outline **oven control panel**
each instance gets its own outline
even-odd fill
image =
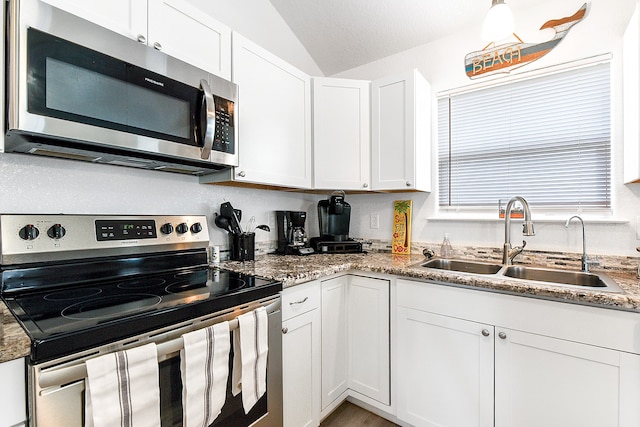
[[[209,236],[206,216],[104,216],[82,215],[0,215],[1,265],[8,265],[22,263],[64,260],[149,253],[188,249],[205,248],[209,245]]]

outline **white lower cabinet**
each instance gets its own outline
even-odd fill
[[[0,395],[0,425],[16,427],[26,425],[27,412],[26,407],[26,390],[25,392],[26,379],[25,360],[21,358],[2,363],[0,365]]]
[[[396,326],[397,418],[414,426],[445,427],[471,426],[520,427],[600,427],[605,426],[636,427],[640,424],[640,355],[626,351],[636,332],[626,333],[637,328],[638,320],[627,313],[456,288],[436,284],[397,280]],[[618,344],[619,348],[605,348],[602,344]],[[592,328],[593,334],[585,333],[584,328]],[[576,342],[585,338],[592,343]]]
[[[389,289],[391,284],[389,280],[350,274],[322,281],[322,410],[325,415],[338,405],[347,394],[363,399],[372,404],[390,405]]]
[[[322,281],[322,362],[321,409],[325,410],[348,389],[347,354],[348,344],[347,321],[347,302],[348,276],[342,276],[333,279]]]
[[[389,344],[390,340],[389,331],[389,280],[350,275],[349,280],[347,311],[348,327],[348,355],[349,389],[375,400],[386,405],[390,405],[390,351]]]
[[[317,427],[320,422],[320,382],[321,354],[320,347],[321,343],[320,282],[316,281],[283,290],[283,401],[284,427]]]
[[[556,427],[574,426],[587,427],[616,426],[640,426],[638,414],[640,371],[640,356],[619,351],[502,328],[496,328],[495,393],[496,427],[537,427],[541,426]]]
[[[397,311],[397,350],[398,418],[417,426],[442,427],[489,427],[493,426],[494,348],[492,326],[439,315],[400,306]]]

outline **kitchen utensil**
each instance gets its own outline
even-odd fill
[[[251,233],[255,231],[256,226],[255,225],[256,221],[255,220],[255,216],[251,216],[245,228],[245,229],[247,233]]]
[[[233,232],[232,228],[231,230],[231,225],[228,218],[224,216],[220,215],[216,213],[216,216],[214,220],[215,225],[222,229],[229,232]]]
[[[232,233],[237,234],[242,234],[242,228],[240,225],[241,211],[234,209],[230,202],[223,202],[220,207],[220,215],[228,218],[231,227]]]
[[[259,229],[269,232],[271,231],[269,226],[264,224],[261,224],[254,228]]]

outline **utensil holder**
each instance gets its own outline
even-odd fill
[[[235,261],[250,261],[255,259],[255,233],[244,233],[238,234],[232,233],[229,234],[230,246],[230,260]]]

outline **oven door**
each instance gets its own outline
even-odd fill
[[[78,357],[70,356],[63,360],[30,367],[29,411],[30,425],[37,427],[84,427],[85,379],[86,375],[85,360],[110,351],[125,349],[144,344],[150,341],[142,336],[137,339],[124,341],[121,346],[117,343],[89,352]],[[227,397],[221,413],[211,426],[230,426],[281,427],[283,422],[282,407],[282,346],[280,298],[262,301],[260,305],[266,305],[268,312],[268,338],[269,348],[267,368],[267,392],[255,405],[249,413],[245,415],[240,394],[234,397],[231,393],[231,365],[234,356],[230,354],[230,376],[227,386]],[[151,334],[157,337],[170,338],[169,342],[153,340],[161,347],[170,349],[167,355],[159,354],[159,371],[162,427],[182,426],[182,402],[179,351],[175,351],[175,339],[189,330],[181,329]],[[211,319],[200,320],[191,323],[198,323],[199,328],[230,319],[240,314],[254,309],[259,305],[251,304],[225,311],[229,314],[217,314]]]

